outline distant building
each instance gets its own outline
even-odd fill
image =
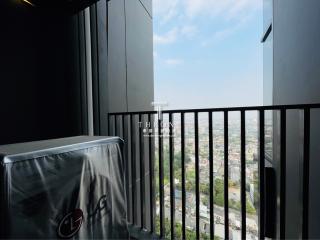
[[[254,195],[255,191],[254,188],[254,184],[250,184],[250,188],[248,189],[250,189],[249,194],[251,202],[254,203]]]
[[[200,216],[204,217],[208,219],[209,219],[209,212],[208,207],[202,204],[200,204]]]
[[[234,181],[239,181],[240,179],[240,168],[237,166],[229,166],[229,175],[231,180]]]
[[[175,189],[175,198],[179,200],[183,199],[182,198],[182,192],[179,190]]]

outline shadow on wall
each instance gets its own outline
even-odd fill
[[[45,12],[17,2],[7,1],[0,1],[0,25],[1,30],[0,47],[0,70],[1,78],[0,87],[1,91],[0,98],[1,119],[0,124],[0,144],[61,137],[81,134],[80,109],[80,87],[77,74],[77,54],[75,41],[77,37],[76,33],[77,19],[76,15],[71,15],[54,12]]]

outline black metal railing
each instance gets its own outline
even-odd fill
[[[240,112],[240,166],[241,238],[246,239],[246,224],[247,218],[246,203],[246,121],[248,112],[256,112],[258,119],[258,150],[259,196],[260,207],[259,205],[258,219],[259,239],[265,239],[266,214],[265,203],[265,144],[266,112],[270,111],[277,114],[277,118],[279,122],[279,143],[280,181],[280,196],[279,237],[285,239],[286,235],[286,176],[287,120],[287,111],[292,110],[302,111],[303,115],[303,178],[302,235],[303,239],[308,238],[309,183],[310,133],[310,110],[320,108],[320,104],[312,104],[290,105],[223,108],[175,110],[162,111],[160,118],[155,111],[109,113],[109,134],[123,137],[126,144],[124,156],[128,159],[128,166],[127,171],[129,190],[129,219],[131,224],[151,233],[156,233],[156,207],[155,193],[157,188],[159,203],[159,237],[165,237],[166,230],[165,226],[164,177],[163,126],[163,118],[168,115],[169,123],[174,121],[174,116],[178,116],[180,124],[181,174],[181,205],[182,239],[186,239],[186,173],[185,169],[186,163],[186,114],[193,114],[194,134],[195,203],[195,230],[197,239],[201,238],[200,223],[200,204],[199,133],[199,114],[207,114],[208,134],[209,142],[208,147],[210,198],[209,196],[210,222],[210,239],[214,238],[215,234],[214,213],[214,184],[213,113],[223,113],[224,169],[224,238],[229,240],[229,192],[228,188],[229,174],[228,168],[229,164],[229,115],[233,112]],[[174,240],[176,224],[174,153],[174,127],[171,123],[169,127],[170,211],[170,237]],[[145,132],[140,123],[147,123],[150,131]],[[156,163],[158,167],[158,176],[155,175],[155,167]]]

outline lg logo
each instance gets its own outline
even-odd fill
[[[69,213],[63,217],[58,226],[57,232],[59,238],[67,239],[71,238],[76,234],[77,234],[80,229],[84,219],[83,211],[80,209],[75,209],[74,211]],[[100,216],[100,213],[104,210],[109,213],[110,209],[108,209],[107,200],[107,195],[102,195],[104,196],[101,196],[92,212],[88,212],[88,219],[94,218],[96,216]],[[88,205],[88,210],[90,206],[91,205]]]
[[[58,236],[61,238],[65,238],[65,239],[73,237],[79,230],[82,224],[83,220],[83,213],[81,209],[75,209],[74,211],[67,214],[61,221],[58,227]]]
[[[109,208],[108,210],[107,199],[107,195],[102,195],[104,196],[101,196],[93,212],[91,214],[88,210],[88,218],[90,218],[94,217],[99,213],[103,211],[105,208],[108,212]],[[89,210],[89,207],[88,208]]]

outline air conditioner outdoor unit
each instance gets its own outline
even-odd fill
[[[69,138],[0,146],[0,180],[1,202],[0,206],[1,220],[0,238],[11,239],[53,239],[62,238],[85,239],[123,239],[128,238],[128,234],[126,210],[126,199],[125,168],[122,156],[122,149],[123,141],[116,137],[75,137]]]

